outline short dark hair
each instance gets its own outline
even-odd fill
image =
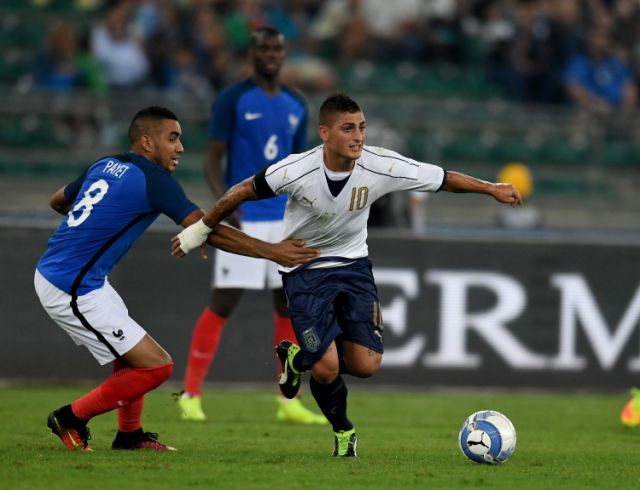
[[[250,47],[252,48],[258,45],[264,37],[278,37],[282,36],[284,38],[283,34],[279,30],[274,27],[270,26],[263,26],[256,29],[251,33],[250,42]]]
[[[168,119],[178,121],[178,116],[170,110],[166,108],[158,106],[151,106],[141,110],[133,117],[128,130],[128,137],[131,144],[137,141],[143,134],[149,130],[147,125],[149,121],[159,121]]]
[[[340,92],[332,95],[326,98],[321,105],[319,111],[319,124],[324,125],[328,125],[331,116],[336,113],[352,113],[362,112],[361,108],[355,100],[345,93]]]

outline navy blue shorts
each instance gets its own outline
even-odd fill
[[[297,340],[304,355],[304,365],[307,369],[322,357],[334,339],[340,335],[342,339],[362,345],[378,353],[383,353],[383,326],[376,286],[373,278],[371,261],[367,258],[361,258],[348,265],[337,267],[315,269],[305,268],[283,275],[283,282],[288,301],[288,306]]]

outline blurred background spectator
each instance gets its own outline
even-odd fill
[[[569,61],[564,76],[566,87],[570,100],[591,112],[603,114],[609,114],[614,111],[629,112],[635,108],[637,100],[637,91],[636,82],[630,69],[622,59],[613,51],[608,32],[602,28],[594,28],[588,34],[583,52],[575,54]]]
[[[85,46],[79,44],[75,26],[71,23],[63,21],[57,21],[50,26],[43,46],[36,56],[33,72],[36,86],[43,89],[64,92],[76,89],[86,88],[98,95],[104,94],[106,90],[106,84],[98,65],[88,52]]]
[[[141,40],[133,30],[132,18],[138,2],[134,0],[113,0],[108,2],[102,19],[95,24],[91,32],[91,51],[100,65],[110,88],[117,89],[132,89],[141,87],[145,84],[150,68],[149,54],[145,50]]]

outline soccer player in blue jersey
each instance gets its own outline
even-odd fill
[[[516,206],[523,202],[518,190],[510,184],[487,182],[431,164],[417,161],[387,149],[365,145],[366,121],[360,106],[347,94],[336,94],[327,98],[320,107],[318,133],[323,144],[302,154],[294,154],[265,168],[227,191],[205,215],[202,220],[182,231],[173,241],[172,254],[182,256],[200,245],[206,238],[212,227],[243,203],[283,194],[289,195],[284,218],[284,236],[302,239],[309,245],[319,249],[320,256],[298,267],[280,266],[298,346],[290,341],[282,341],[275,349],[284,367],[279,386],[284,396],[293,397],[299,389],[302,372],[311,370],[310,387],[317,404],[330,422],[334,432],[334,457],[355,457],[357,440],[354,427],[347,415],[347,389],[342,373],[364,378],[376,373],[382,361],[384,328],[366,240],[370,206],[377,199],[391,192],[406,190],[429,192],[443,191],[480,193],[491,196],[499,202]]]
[[[107,280],[109,272],[161,212],[184,227],[197,222],[204,213],[190,201],[172,175],[184,150],[181,140],[181,128],[176,116],[168,109],[152,106],[137,113],[129,127],[130,151],[124,154],[105,157],[94,163],[74,181],[54,194],[50,203],[53,209],[66,217],[49,241],[46,251],[37,264],[34,281],[36,292],[47,313],[79,345],[84,345],[101,365],[113,363],[113,374],[99,386],[72,403],[53,411],[48,418],[48,426],[62,441],[67,448],[90,451],[88,421],[95,416],[114,409],[118,410],[118,431],[112,445],[112,449],[145,449],[167,451],[175,449],[158,441],[157,434],[143,431],[141,424],[144,394],[156,388],[171,375],[173,364],[170,355],[130,317],[123,301]],[[314,256],[316,252],[301,247],[301,242],[264,243],[228,226],[217,227],[207,241],[214,246],[233,252],[293,264]]]
[[[256,173],[263,166],[279,161],[292,153],[298,153],[307,149],[307,106],[299,93],[279,82],[279,74],[285,58],[285,43],[283,35],[273,27],[262,27],[253,32],[249,53],[253,71],[252,77],[224,89],[213,102],[210,124],[208,158],[205,171],[209,185],[218,197],[227,189]],[[280,277],[275,264],[267,261],[234,255],[218,250],[215,257],[210,300],[198,319],[193,331],[184,382],[184,391],[179,399],[180,417],[184,420],[203,421],[206,417],[202,409],[201,396],[203,382],[216,354],[223,328],[239,301],[244,289],[260,290],[266,287],[272,290],[275,319],[274,340],[276,345],[282,340],[294,336]],[[251,235],[268,241],[279,240],[282,235],[282,220],[287,197],[283,195],[269,200],[245,203],[226,221]],[[306,409],[297,398],[289,400],[279,396],[277,415],[278,420],[302,423],[327,423],[325,418]],[[226,155],[226,168],[223,173],[223,160]]]

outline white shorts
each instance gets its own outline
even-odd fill
[[[228,253],[218,249],[215,254],[211,286],[215,288],[232,288],[261,290],[282,288],[282,280],[276,263],[266,260]],[[282,240],[283,226],[283,221],[242,221],[242,231],[246,234],[264,241],[274,243]]]
[[[78,345],[84,345],[101,365],[111,362],[118,357],[125,354],[141,341],[147,332],[128,315],[128,311],[122,299],[111,285],[106,280],[103,287],[86,294],[77,298],[77,312],[73,311],[71,304],[72,296],[54,286],[36,269],[34,280],[35,289],[41,303],[48,314],[74,341]]]

